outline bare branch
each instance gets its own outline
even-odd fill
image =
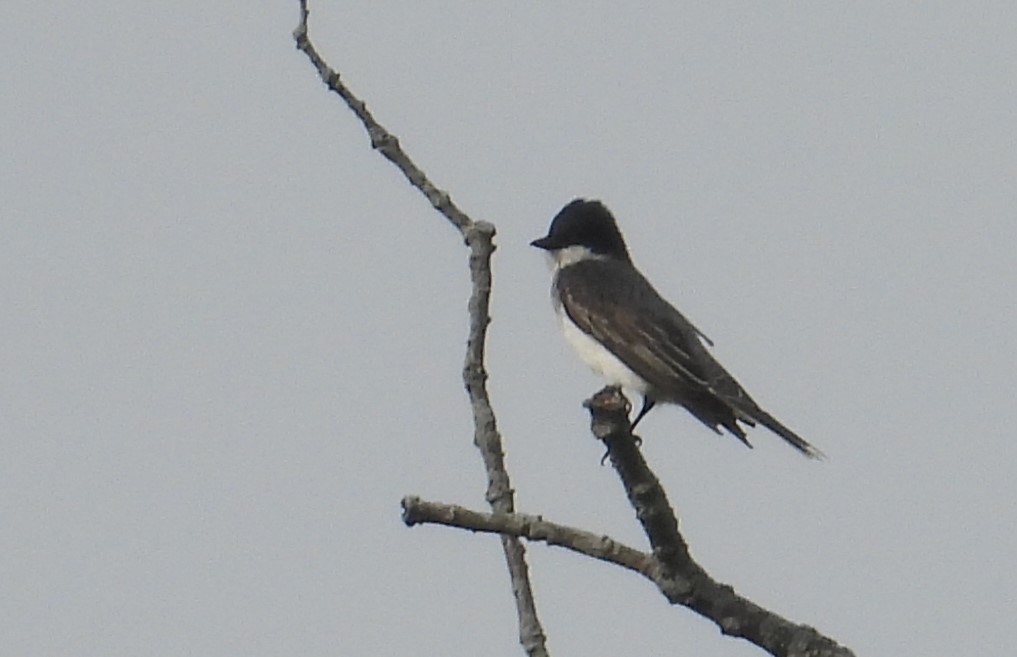
[[[466,237],[468,228],[473,224],[472,220],[452,202],[447,192],[434,186],[423,172],[402,149],[397,138],[376,121],[363,100],[359,99],[342,81],[339,72],[331,68],[319,54],[309,39],[308,32],[309,9],[307,0],[300,0],[301,19],[293,34],[298,49],[305,53],[318,72],[322,80],[331,91],[338,94],[363,124],[370,138],[372,148],[377,150],[400,170],[411,184],[423,193],[433,206],[443,215]]]
[[[487,500],[495,512],[512,513],[514,505],[512,488],[505,466],[501,439],[486,387],[487,374],[484,364],[484,355],[487,327],[490,322],[489,307],[492,280],[490,262],[493,251],[494,226],[486,222],[475,222],[454,204],[446,191],[437,188],[402,149],[397,138],[378,122],[359,98],[342,82],[340,74],[329,66],[319,54],[308,36],[309,10],[307,0],[300,0],[300,21],[293,33],[297,48],[306,55],[329,90],[339,95],[361,122],[369,135],[372,146],[397,167],[404,175],[461,234],[470,250],[469,264],[472,286],[469,308],[469,332],[463,372],[464,383],[471,403],[475,425],[474,442],[481,452],[488,476]],[[502,542],[516,603],[521,644],[530,657],[547,657],[546,638],[537,615],[526,563],[524,547],[518,538],[502,534]]]
[[[402,500],[404,522],[410,526],[418,524],[439,524],[477,532],[505,534],[564,548],[574,552],[632,570],[652,580],[656,580],[656,563],[652,556],[605,536],[548,521],[539,516],[516,513],[483,513],[455,505],[426,501],[416,497],[407,497]]]
[[[481,452],[488,478],[487,501],[496,513],[510,513],[514,511],[513,491],[505,464],[502,443],[486,386],[487,374],[484,362],[487,328],[490,322],[489,308],[492,279],[490,259],[495,247],[492,241],[495,231],[494,226],[486,222],[473,222],[466,231],[466,241],[470,249],[469,265],[471,274],[472,290],[468,305],[470,321],[463,371],[463,377],[472,408],[474,421],[474,443]],[[525,548],[518,538],[503,533],[501,540],[515,595],[520,633],[520,642],[531,657],[543,657],[547,655],[546,638],[537,615],[525,557]]]
[[[659,482],[644,460],[638,448],[638,439],[632,435],[628,416],[629,402],[617,388],[608,387],[600,391],[585,403],[591,414],[591,431],[607,447],[609,457],[620,478],[630,501],[653,549],[653,555],[659,566],[656,582],[661,591],[672,604],[681,604],[716,623],[723,634],[742,638],[779,657],[854,657],[851,651],[808,626],[793,623],[757,605],[736,593],[730,586],[716,582],[692,559],[678,526],[678,520]]]

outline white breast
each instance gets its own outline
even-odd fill
[[[560,320],[564,336],[586,365],[604,378],[607,384],[622,387],[645,395],[649,389],[649,384],[597,341],[574,324],[560,304],[556,304],[555,310]]]

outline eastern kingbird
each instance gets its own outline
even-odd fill
[[[585,363],[607,380],[608,385],[634,390],[643,396],[643,405],[632,424],[632,430],[657,402],[678,403],[718,434],[721,426],[751,448],[741,423],[750,426],[761,423],[808,457],[821,458],[822,453],[757,405],[735,379],[711,356],[706,346],[713,343],[655,290],[633,264],[612,213],[599,201],[576,199],[565,206],[553,219],[547,236],[534,240],[531,245],[549,252],[553,262],[552,300],[566,338]]]

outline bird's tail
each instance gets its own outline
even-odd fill
[[[761,409],[759,409],[753,412],[754,419],[758,421],[798,450],[807,457],[820,460],[826,458],[824,453],[799,436],[775,418]]]

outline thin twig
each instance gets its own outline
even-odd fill
[[[372,146],[397,167],[404,175],[461,234],[470,250],[469,265],[472,287],[469,305],[469,331],[463,371],[464,384],[470,400],[475,425],[474,442],[482,454],[488,477],[487,500],[496,513],[511,513],[514,509],[513,493],[505,465],[502,445],[486,386],[487,375],[484,360],[487,327],[490,322],[491,259],[495,229],[491,223],[474,221],[454,204],[447,192],[436,187],[402,149],[397,138],[375,119],[366,106],[343,82],[339,73],[330,67],[319,54],[308,37],[308,0],[300,0],[300,21],[293,33],[297,48],[307,56],[330,91],[338,94],[361,122],[369,135]],[[509,571],[517,609],[520,642],[530,657],[547,657],[546,637],[537,615],[522,542],[515,536],[503,535],[501,540]]]
[[[657,577],[655,560],[650,555],[603,535],[549,521],[539,516],[517,513],[486,513],[469,509],[461,506],[423,500],[411,496],[403,499],[403,520],[407,525],[426,524],[438,524],[477,532],[506,534],[559,547],[637,572],[652,580]]]
[[[607,447],[609,457],[621,480],[630,501],[653,549],[653,557],[659,563],[657,585],[670,603],[683,605],[714,622],[724,634],[744,639],[779,657],[854,657],[853,652],[808,626],[795,624],[739,595],[730,586],[714,581],[692,557],[678,527],[678,520],[659,481],[650,469],[639,451],[638,440],[631,434],[628,414],[629,402],[617,388],[607,387],[585,402],[591,414],[591,431]]]
[[[343,82],[339,73],[328,65],[315,49],[308,36],[309,9],[307,0],[300,0],[301,19],[293,34],[298,49],[305,53],[330,91],[339,95],[364,126],[370,138],[372,147],[377,150],[400,170],[411,184],[424,194],[434,207],[443,215],[465,236],[473,221],[452,202],[447,192],[436,187],[402,149],[397,138],[379,123],[368,109],[365,102],[356,96]]]

